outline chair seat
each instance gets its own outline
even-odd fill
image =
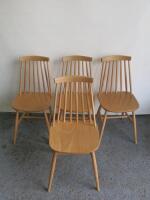
[[[25,94],[17,95],[16,97],[12,102],[12,108],[16,110],[16,111],[31,112],[39,112],[47,110],[50,106],[50,102],[51,98],[49,93],[23,93]]]
[[[98,94],[98,98],[100,102],[100,105],[106,110],[110,112],[114,112],[118,113],[123,112],[132,112],[136,110],[139,106],[138,102],[133,94],[128,92],[112,92],[110,93],[104,93]]]
[[[55,123],[50,129],[50,146],[54,151],[66,153],[75,153],[80,154],[85,153],[89,153],[94,151],[98,148],[99,144],[99,135],[98,128],[96,127],[93,126],[95,125],[85,122],[86,123],[80,122],[78,122],[78,125],[76,121],[70,122],[64,122],[58,121],[60,122],[55,122]]]

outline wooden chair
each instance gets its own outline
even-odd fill
[[[49,59],[48,57],[36,56],[24,56],[19,58],[20,62],[20,86],[19,93],[16,97],[12,102],[12,108],[16,110],[16,115],[15,128],[13,138],[13,142],[15,145],[19,125],[23,118],[40,118],[42,117],[36,116],[30,116],[30,112],[31,113],[43,112],[46,122],[49,131],[49,121],[47,111],[50,112],[51,90],[50,80],[49,63]],[[21,116],[19,114],[23,113]]]
[[[52,181],[54,174],[56,163],[56,159],[58,154],[91,154],[96,180],[96,186],[99,191],[99,182],[97,165],[95,153],[99,146],[99,132],[96,124],[94,110],[93,96],[92,89],[92,85],[93,79],[88,77],[80,76],[63,76],[65,77],[56,78],[55,81],[56,85],[55,100],[54,112],[53,123],[50,129],[50,146],[53,150],[53,154],[50,174],[49,179],[48,191],[52,190],[51,189]],[[60,109],[63,101],[63,105],[64,111],[63,116],[61,116]],[[80,105],[82,108],[82,113],[79,113],[79,109]],[[79,91],[82,95],[83,98],[79,99]],[[73,98],[75,99],[75,104],[73,104]],[[73,93],[75,91],[75,96],[73,97]]]
[[[66,56],[62,58],[62,74],[60,75],[64,76],[68,75],[73,76],[77,75],[80,76],[85,76],[92,77],[91,66],[92,61],[92,57],[83,56],[79,55],[73,55],[71,56]]]
[[[83,56],[79,55],[74,55],[70,56],[66,56],[62,58],[62,67],[61,76],[83,76],[92,77],[91,67],[92,63],[92,57]],[[72,105],[75,105],[75,93],[72,94],[73,98],[72,98],[73,100]],[[80,103],[81,101],[81,92],[78,93],[79,101]],[[79,112],[82,112],[82,108],[83,107],[79,106]],[[62,113],[63,112],[64,112],[62,108],[60,108]],[[61,98],[64,99],[64,98],[65,97]],[[62,104],[63,106],[63,101]],[[63,93],[62,95],[64,95]],[[81,107],[81,111],[80,109]]]
[[[135,97],[132,92],[131,75],[130,69],[130,65],[131,57],[127,56],[119,55],[113,55],[115,56],[110,56],[102,57],[101,61],[102,63],[100,82],[98,97],[100,104],[97,114],[97,115],[100,114],[100,119],[101,117],[103,124],[102,122],[100,141],[101,142],[106,122],[107,119],[120,118],[128,118],[133,122],[134,132],[134,136],[135,144],[137,144],[137,133],[136,122],[135,111],[139,106],[139,105]],[[117,115],[116,116],[112,115],[108,115],[108,112],[113,113],[117,113]],[[104,113],[103,117],[101,114],[101,110],[104,109]],[[132,113],[132,118],[131,116],[127,113]]]

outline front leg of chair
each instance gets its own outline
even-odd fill
[[[50,173],[49,177],[48,188],[48,192],[52,191],[51,190],[52,182],[54,175],[56,166],[57,154],[58,153],[54,152],[52,157],[52,161]]]
[[[13,144],[16,144],[17,132],[18,132],[19,120],[19,112],[16,112],[15,126],[14,130],[13,139]]]
[[[135,112],[131,113],[133,114],[133,121],[134,135],[134,139],[136,145],[137,143],[137,130],[136,119]]]
[[[95,152],[92,152],[91,155],[93,166],[94,172],[96,183],[97,192],[98,191],[100,191],[100,185],[99,181],[98,168],[96,158]]]

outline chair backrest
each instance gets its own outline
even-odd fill
[[[73,121],[79,122],[79,120],[85,122],[83,123],[89,122],[96,126],[95,116],[94,109],[93,94],[92,87],[93,79],[89,77],[81,76],[61,76],[63,77],[56,78],[55,81],[56,85],[55,96],[54,117],[53,123],[61,121],[65,122],[68,121],[72,122]],[[63,103],[63,116],[61,116],[61,115],[62,101]],[[79,105],[83,106],[82,107],[82,112],[79,113]],[[72,103],[73,101],[73,94],[75,94],[74,98],[74,104]],[[88,110],[84,108],[88,106]],[[81,96],[81,98],[79,98],[79,93]]]
[[[85,56],[77,55],[73,55],[71,56],[66,56],[62,58],[62,74],[60,75],[64,76],[68,75],[72,76],[76,75],[81,76],[85,76],[92,77],[91,67],[92,59],[93,58]]]
[[[101,57],[101,70],[100,81],[100,85],[99,92],[114,92],[121,91],[132,92],[131,77],[130,65],[131,57],[127,56],[119,55],[115,55],[111,56]]]
[[[48,57],[38,56],[21,56],[23,57],[19,57],[20,65],[20,95],[23,93],[37,93],[35,92],[44,93],[51,93],[50,77],[49,64],[49,59]]]

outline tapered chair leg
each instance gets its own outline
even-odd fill
[[[134,111],[132,114],[133,114],[133,121],[134,135],[134,139],[136,145],[137,143],[137,131],[136,118]]]
[[[44,112],[45,119],[48,130],[49,133],[49,131],[50,125],[48,117],[46,112]]]
[[[96,118],[98,118],[100,115],[101,106],[99,106],[99,107],[96,114]]]
[[[13,144],[16,144],[17,132],[18,132],[19,118],[19,112],[16,112],[15,126],[13,137]]]
[[[99,180],[98,170],[96,158],[95,152],[92,152],[91,155],[93,165],[94,173],[96,181],[96,185],[97,191],[100,191],[100,187]]]
[[[102,138],[104,131],[105,126],[107,118],[107,111],[105,111],[104,118],[102,123],[102,127],[100,133],[100,143],[101,145]]]
[[[52,114],[52,110],[50,106],[49,110],[50,114],[49,115],[49,122],[51,125],[53,117]]]
[[[52,191],[51,190],[52,181],[53,179],[56,166],[57,154],[55,151],[53,154],[51,168],[49,177],[48,188],[48,192]]]

